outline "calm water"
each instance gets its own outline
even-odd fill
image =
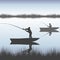
[[[34,19],[27,19],[29,18],[24,19],[12,18],[10,19],[0,19],[0,23],[8,23],[18,26],[22,28],[26,28],[30,26],[33,34],[31,35],[36,38],[41,38],[38,40],[34,42],[36,42],[40,44],[38,45],[34,45],[32,46],[32,50],[39,52],[46,53],[50,51],[52,49],[56,49],[57,52],[60,51],[60,32],[54,33],[54,31],[50,37],[49,34],[46,32],[40,32],[40,27],[48,27],[45,25],[49,25],[49,23],[53,24],[51,25],[55,27],[60,27],[60,19],[56,18],[57,19],[48,18]],[[13,26],[5,24],[0,24],[0,52],[2,49],[6,49],[11,52],[15,53],[23,51],[29,49],[29,45],[10,45],[10,42],[11,44],[10,38],[28,38],[29,36],[27,32],[25,32],[25,31]],[[60,29],[57,30],[60,31]]]

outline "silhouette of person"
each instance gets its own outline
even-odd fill
[[[52,26],[50,22],[49,24],[49,28],[53,27]]]
[[[26,28],[24,30],[29,33],[29,38],[32,38],[32,32],[30,28],[30,27]]]
[[[49,25],[49,35],[50,37],[52,33],[51,30],[52,26],[50,22]]]

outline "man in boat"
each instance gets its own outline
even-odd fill
[[[50,22],[49,24],[49,28],[52,28],[52,26]]]
[[[49,35],[50,37],[52,33],[51,30],[52,26],[50,22],[49,24],[49,28],[50,32],[49,30]]]
[[[30,28],[30,27],[26,28],[24,30],[29,33],[29,38],[32,38],[32,32]]]

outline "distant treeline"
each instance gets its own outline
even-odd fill
[[[2,14],[1,13],[0,18],[60,18],[60,15],[53,14],[51,15],[44,15],[32,14],[29,15],[27,14],[15,15]]]

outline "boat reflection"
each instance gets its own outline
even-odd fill
[[[30,53],[32,49],[32,45],[40,45],[38,43],[34,42],[22,42],[16,43],[17,42],[13,43],[9,43],[12,45],[29,45],[29,48],[25,50],[21,53],[26,54],[30,55]]]
[[[32,45],[40,45],[38,43],[32,42],[35,44],[29,44],[29,48],[23,51],[23,54],[27,55],[25,54],[30,55],[32,50]]]

